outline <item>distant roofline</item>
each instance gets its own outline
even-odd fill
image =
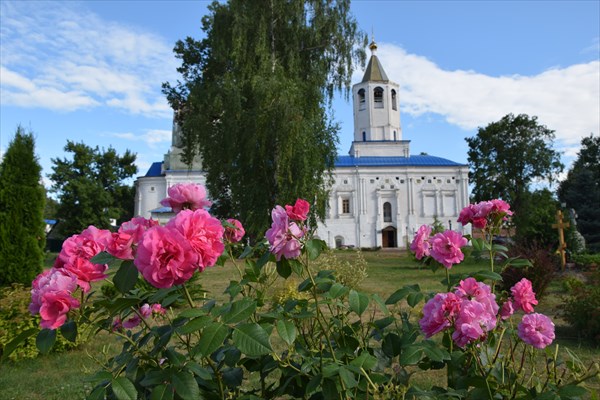
[[[444,158],[427,155],[412,155],[408,157],[397,156],[389,157],[380,157],[374,156],[356,157],[348,155],[337,156],[334,164],[335,168],[366,166],[382,166],[407,166],[405,167],[415,166],[424,167],[422,166],[443,167],[467,167],[467,164],[461,164]]]

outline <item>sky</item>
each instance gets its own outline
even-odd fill
[[[510,113],[537,116],[539,123],[555,131],[555,149],[562,153],[562,160],[568,167],[576,156],[582,137],[600,133],[600,1],[355,1],[351,8],[360,28],[374,37],[378,45],[377,54],[389,78],[400,85],[399,98],[403,139],[411,141],[411,154],[426,153],[466,164],[468,147],[464,138],[476,136],[478,127],[484,127]],[[52,171],[52,159],[69,157],[63,150],[68,140],[106,149],[111,146],[121,155],[128,149],[137,154],[138,175],[144,175],[152,162],[161,161],[171,145],[172,111],[160,89],[163,82],[176,82],[178,61],[172,51],[176,41],[188,37],[202,39],[201,20],[207,12],[208,1],[14,1],[0,0],[0,153],[5,151],[19,124],[35,134],[37,155],[42,166],[45,185],[51,184],[47,177]],[[353,137],[352,104],[340,94],[333,104],[335,119],[341,124],[339,154],[347,154]],[[359,67],[353,76],[353,84],[361,81],[363,70]]]

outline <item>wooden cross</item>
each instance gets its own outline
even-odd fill
[[[564,272],[566,261],[566,250],[567,246],[564,239],[564,229],[570,227],[570,222],[564,222],[562,212],[561,210],[557,210],[555,219],[557,223],[553,224],[552,227],[558,229],[559,239],[559,246],[558,251],[561,256],[561,267]]]

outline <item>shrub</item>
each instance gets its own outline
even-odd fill
[[[571,256],[571,261],[575,263],[578,267],[586,269],[590,268],[595,265],[597,267],[600,263],[600,254],[579,254]]]
[[[502,289],[507,290],[513,286],[523,278],[526,278],[532,282],[532,286],[538,298],[542,298],[546,289],[554,277],[560,265],[559,258],[553,254],[553,251],[535,244],[527,245],[522,245],[516,244],[509,249],[509,257],[518,257],[529,260],[533,266],[527,267],[521,267],[509,266],[502,271]]]
[[[586,284],[574,284],[569,291],[568,297],[565,297],[564,302],[560,307],[562,316],[577,331],[581,333],[582,337],[592,340],[599,344],[600,339],[600,272],[596,271],[588,277]]]
[[[315,263],[317,270],[329,270],[333,271],[337,281],[346,286],[353,288],[357,288],[368,275],[367,270],[368,265],[360,250],[356,250],[356,257],[352,258],[354,259],[353,263],[346,260],[341,260],[338,258],[333,250],[327,250]]]
[[[20,284],[14,284],[10,287],[0,288],[0,357],[4,354],[5,346],[22,333],[32,329],[37,329],[40,322],[39,316],[32,316],[28,309],[31,298],[30,289]],[[14,352],[7,357],[13,361],[28,358],[35,358],[39,353],[36,344],[36,340],[35,336],[30,336],[20,343]],[[59,334],[57,340],[52,350],[54,352],[59,352],[71,349],[77,346],[82,341],[85,336],[79,335],[77,344],[68,341]]]

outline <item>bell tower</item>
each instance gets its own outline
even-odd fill
[[[371,56],[361,82],[354,85],[352,90],[354,122],[354,140],[349,154],[356,157],[365,156],[403,156],[408,157],[408,141],[403,141],[400,122],[399,101],[399,85],[389,79],[377,56],[377,45],[374,40],[370,44]]]

